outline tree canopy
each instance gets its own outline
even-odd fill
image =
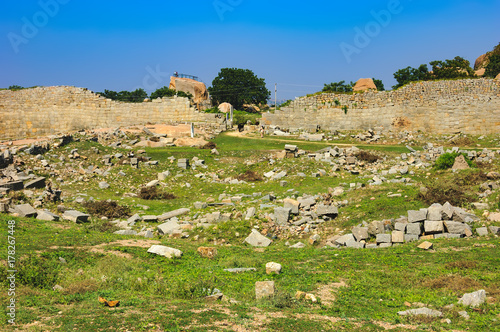
[[[372,79],[374,83],[377,88],[378,91],[385,91],[385,88],[383,83],[382,80],[377,79],[373,78]]]
[[[485,68],[485,72],[484,76],[487,77],[491,77],[495,78],[499,73],[500,75],[500,54],[494,54],[489,57],[489,61],[486,67]]]
[[[422,81],[440,79],[445,79],[468,78],[475,77],[475,74],[473,70],[470,66],[470,62],[461,57],[458,56],[453,59],[449,59],[442,61],[436,60],[429,63],[432,67],[432,71],[429,70],[426,64],[421,65],[417,68],[407,67],[399,70],[394,73],[394,77],[398,83],[398,84],[392,87],[396,89],[411,82],[418,81]]]
[[[151,93],[151,94],[150,98],[153,99],[165,97],[171,97],[176,95],[182,97],[193,98],[192,94],[184,92],[185,91],[176,91],[175,89],[171,89],[166,86],[163,87],[158,89]]]
[[[104,92],[100,92],[96,93],[98,94],[106,98],[107,98],[118,101],[129,102],[143,102],[145,98],[149,97],[147,93],[144,89],[140,88],[131,92],[129,91],[122,91],[118,92],[109,90],[104,90]]]
[[[322,91],[323,92],[331,93],[336,92],[350,92],[354,91],[352,89],[355,83],[353,82],[348,83],[350,84],[345,84],[344,80],[337,82],[333,82],[329,84],[324,84]]]
[[[270,96],[270,92],[266,87],[265,82],[263,78],[258,78],[250,69],[226,68],[222,68],[217,76],[212,82],[212,86],[208,88],[211,96],[213,105],[217,107],[220,103],[227,102],[232,104],[235,109],[241,109],[244,104],[262,104],[266,103]]]

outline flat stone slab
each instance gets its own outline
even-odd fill
[[[260,281],[256,282],[255,287],[256,299],[271,297],[274,295],[275,291],[275,286],[274,281]]]
[[[18,191],[24,189],[24,185],[23,181],[13,181],[2,184],[0,184],[0,187],[5,188],[7,188],[13,191]]]
[[[153,245],[148,249],[148,251],[146,252],[155,254],[169,258],[180,257],[183,255],[182,251],[181,251],[177,249],[161,245]]]
[[[269,246],[272,242],[270,239],[262,235],[261,233],[254,229],[253,228],[250,234],[245,240],[245,242],[246,242],[253,246],[260,247],[265,247]]]
[[[381,243],[392,243],[392,235],[390,234],[377,234],[376,237],[376,242],[380,244]]]
[[[257,271],[256,268],[228,268],[223,270],[226,272],[235,273],[241,273],[246,272]]]
[[[181,208],[179,209],[164,213],[162,215],[158,216],[158,220],[161,221],[165,220],[170,219],[177,216],[186,214],[190,212],[190,209],[188,208]]]
[[[334,218],[338,215],[338,210],[336,206],[319,204],[316,209],[316,214],[319,216],[324,216],[324,215]]]
[[[24,184],[24,187],[25,189],[38,188],[38,189],[45,188],[45,177],[38,177]]]
[[[427,217],[427,209],[424,209],[420,210],[409,210],[408,213],[408,221],[409,223],[413,223],[418,222],[425,221]]]
[[[29,204],[19,204],[21,205],[16,205],[15,204],[14,209],[20,216],[25,217],[36,217],[37,215],[37,211]]]
[[[37,215],[36,219],[38,220],[51,221],[56,221],[60,219],[61,218],[57,215],[49,211],[45,210],[37,210]]]
[[[442,221],[440,220],[436,221],[430,220],[426,220],[424,223],[424,229],[426,234],[439,233],[445,232],[444,231],[444,226]]]
[[[78,223],[88,222],[89,215],[75,210],[67,210],[62,214],[63,219],[73,221],[73,222]]]
[[[479,291],[464,294],[458,303],[467,306],[475,307],[479,306],[485,302],[486,298],[486,294],[485,290],[477,290]]]
[[[157,226],[157,229],[160,235],[167,235],[172,234],[175,230],[179,230],[181,229],[181,225],[177,223],[177,222],[173,220],[170,220],[167,222]]]
[[[431,317],[440,317],[443,315],[442,312],[424,307],[422,308],[412,309],[398,312],[398,315],[402,316],[413,315],[419,315]]]
[[[481,227],[476,229],[476,232],[478,236],[487,236],[488,234],[488,228],[486,227]]]
[[[291,208],[277,207],[274,210],[275,222],[279,225],[283,226],[287,226],[288,224],[288,220],[290,216],[291,210]]]
[[[137,231],[133,230],[117,230],[119,231],[115,231],[114,234],[123,235],[136,235],[138,234]]]

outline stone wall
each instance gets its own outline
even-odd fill
[[[355,93],[357,94],[321,94],[309,97],[303,97],[295,100],[289,106],[275,112],[263,114],[263,123],[269,125],[276,125],[282,129],[312,131],[316,130],[318,126],[323,130],[359,130],[374,129],[387,130],[396,129],[419,130],[441,134],[459,132],[474,134],[485,134],[500,133],[500,81],[491,79],[469,79],[463,80],[424,82],[413,83],[394,91]],[[347,113],[341,108],[347,105]]]
[[[77,130],[137,125],[143,125],[149,123],[181,123],[186,122],[219,124],[221,119],[215,114],[208,114],[200,112],[190,105],[189,99],[180,97],[165,98],[143,103],[131,103],[117,102],[101,97],[86,89],[64,86],[56,87],[41,87],[16,91],[4,90],[0,91],[0,140],[42,136]]]

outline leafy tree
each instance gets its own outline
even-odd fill
[[[263,78],[258,78],[250,69],[226,68],[222,68],[217,76],[212,82],[212,86],[208,88],[209,91],[212,98],[212,104],[216,106],[224,102],[232,104],[235,109],[241,109],[244,104],[262,104],[266,103],[270,96],[270,92],[266,87],[265,82]]]
[[[394,77],[398,83],[397,85],[393,86],[393,89],[396,89],[411,82],[415,81],[426,80],[430,79],[430,74],[428,70],[427,65],[423,64],[417,68],[413,68],[409,66],[405,68],[399,70],[394,73]]]
[[[489,57],[489,62],[485,68],[485,72],[484,76],[487,77],[496,77],[500,72],[500,54],[494,54]]]
[[[24,87],[17,85],[12,85],[7,89],[14,91],[20,90],[24,89]]]
[[[99,92],[98,94],[106,98],[108,98],[116,101],[131,102],[143,102],[145,98],[149,97],[148,96],[147,93],[144,89],[140,88],[131,92],[127,91],[122,91],[118,92],[110,90],[104,90],[104,92]]]
[[[430,62],[432,69],[433,74],[432,75],[434,79],[448,79],[461,78],[474,77],[475,75],[473,70],[470,66],[470,62],[458,56],[451,60],[439,61],[434,61]]]
[[[352,89],[355,83],[353,82],[348,83],[350,84],[345,84],[344,80],[337,82],[333,82],[329,84],[324,84],[324,89],[323,87],[322,92],[332,93],[337,92],[350,92],[354,91]]]
[[[377,80],[379,79],[372,78],[372,79],[374,83],[377,88],[378,91],[385,91],[385,88],[383,83],[382,80]]]
[[[185,91],[176,91],[175,89],[171,89],[166,86],[163,87],[158,89],[151,94],[150,98],[153,99],[165,97],[171,97],[176,95],[182,97],[186,97],[191,99],[193,98],[192,94],[184,92]]]

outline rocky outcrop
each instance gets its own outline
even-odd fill
[[[208,99],[208,92],[204,83],[188,78],[171,77],[170,81],[169,88],[177,91],[181,91],[192,94],[194,103],[199,104],[203,102]]]
[[[485,68],[488,63],[489,57],[488,53],[487,53],[478,57],[475,62],[474,66],[474,70],[478,70],[482,68]]]
[[[221,112],[226,113],[230,113],[232,109],[233,111],[233,107],[230,103],[224,102],[226,103],[221,103],[218,107]]]
[[[360,78],[356,83],[353,88],[353,91],[358,91],[375,90],[375,91],[378,89],[371,78]]]

